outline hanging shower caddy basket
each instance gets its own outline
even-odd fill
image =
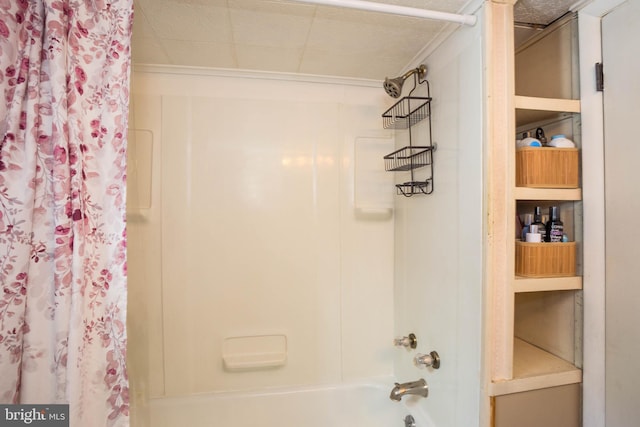
[[[433,153],[435,146],[432,142],[431,132],[430,111],[431,97],[408,97],[403,98],[382,114],[384,129],[409,129],[409,145],[384,156],[385,171],[411,171],[411,180],[400,184],[396,184],[397,194],[409,197],[415,194],[431,194],[433,190]],[[415,146],[411,143],[412,139],[411,127],[428,118],[428,145]],[[413,169],[428,167],[428,177],[422,180],[415,179]]]
[[[390,108],[382,114],[384,129],[407,129],[428,117],[430,108],[429,110],[430,97],[404,97]]]
[[[385,158],[385,171],[409,171],[416,168],[430,165],[432,158],[432,147],[428,146],[406,146],[383,157]]]
[[[413,181],[407,182],[400,184],[396,184],[397,194],[407,197],[417,194],[425,194],[427,195],[433,193],[433,182],[432,177],[424,181]]]

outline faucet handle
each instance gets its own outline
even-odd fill
[[[407,336],[394,338],[394,345],[400,347],[402,347],[414,349],[417,347],[417,337],[412,333],[411,333]]]
[[[414,358],[414,364],[419,367],[423,366],[426,367],[432,367],[435,369],[439,369],[440,365],[440,357],[436,351],[433,351],[428,354],[424,354],[418,353]]]

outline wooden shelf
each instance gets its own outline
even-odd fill
[[[514,338],[514,347],[513,379],[492,383],[490,392],[491,396],[495,396],[564,385],[582,382],[582,371],[570,363],[520,339]]]
[[[519,96],[515,96],[515,108],[518,109],[562,112],[575,113],[580,113],[580,100],[546,98]]]
[[[516,96],[514,101],[516,108],[516,128],[523,126],[532,125],[538,126],[545,122],[551,122],[565,118],[574,113],[580,113],[580,100],[541,98],[534,97]]]
[[[582,290],[582,276],[564,277],[540,278],[534,278],[515,276],[513,283],[513,290],[515,293],[536,292],[552,291],[575,290]]]
[[[574,201],[578,201],[582,199],[582,190],[579,188],[571,189],[541,188],[519,187],[515,187],[514,196],[516,200],[543,200]]]

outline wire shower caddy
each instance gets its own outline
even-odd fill
[[[396,184],[397,194],[409,197],[415,194],[430,194],[434,191],[433,178],[433,152],[437,148],[432,141],[431,120],[431,100],[428,80],[418,81],[418,77],[414,74],[414,86],[408,96],[402,98],[382,114],[384,129],[408,130],[409,145],[384,156],[385,171],[410,171],[410,180],[400,184]],[[413,136],[412,127],[426,119],[428,123],[426,145],[413,145]],[[426,84],[427,90],[427,97],[415,97],[411,95],[418,85]],[[426,168],[426,179],[417,180],[414,171],[419,168]]]

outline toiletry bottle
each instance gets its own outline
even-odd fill
[[[561,134],[557,134],[559,135],[553,135],[551,139],[548,144],[550,147],[563,148],[575,148],[575,143]]]
[[[547,145],[547,140],[544,131],[541,127],[538,127],[536,130],[536,138],[539,140],[543,147]]]
[[[519,140],[516,141],[516,146],[519,147],[541,147],[542,145],[539,140],[530,136],[530,132],[526,132],[522,134],[523,139]]]
[[[541,237],[542,237],[540,233],[539,234],[538,226],[534,224],[530,224],[530,230],[531,231],[526,234],[526,242],[533,243],[538,243],[542,242]]]
[[[530,227],[533,221],[533,215],[531,214],[525,214],[524,217],[524,225],[522,229],[522,233],[521,238],[522,241],[526,241],[526,234],[530,232]]]
[[[534,219],[532,223],[532,225],[536,225],[538,233],[541,234],[541,241],[546,241],[546,227],[542,220],[541,206],[536,206],[534,210]]]
[[[560,221],[559,211],[557,206],[551,206],[549,209],[549,220],[546,227],[546,242],[562,242],[563,236],[563,224],[561,220]]]

